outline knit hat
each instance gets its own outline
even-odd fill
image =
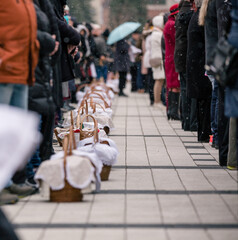
[[[152,19],[153,26],[158,28],[163,29],[164,27],[164,21],[163,16],[157,16]]]
[[[173,5],[170,7],[170,16],[172,16],[178,13],[179,11],[179,4],[177,3]]]

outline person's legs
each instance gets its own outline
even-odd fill
[[[222,166],[227,166],[227,156],[228,152],[229,136],[229,118],[227,118],[224,114],[224,100],[225,92],[223,87],[219,86],[219,90],[218,95],[219,100],[218,121],[218,135],[219,153],[219,164]]]
[[[0,104],[5,104],[10,105],[11,100],[13,92],[14,85],[12,84],[0,84]]]
[[[126,78],[127,72],[119,72],[119,96],[127,96],[123,93],[123,89],[125,88],[126,81]]]
[[[28,107],[28,87],[27,85],[15,84],[13,91],[13,92],[10,104],[12,106],[18,107],[23,109],[27,109]]]
[[[136,83],[137,89],[140,90],[144,89],[143,83],[142,81],[141,66],[141,62],[137,62],[136,65],[137,70]]]
[[[154,103],[154,93],[153,88],[154,90],[154,82],[155,82],[153,78],[153,75],[152,68],[150,68],[148,69],[147,80],[149,84],[149,93],[150,101],[150,105],[153,105]]]
[[[211,98],[206,98],[208,99],[199,99],[198,102],[198,141],[205,142],[209,142],[209,136],[211,133],[211,127],[210,122],[211,124],[210,118],[210,114]]]
[[[105,65],[102,67],[102,75],[104,79],[105,84],[106,83],[108,75],[108,67],[109,66]]]
[[[192,100],[187,97],[186,84],[186,73],[181,72],[180,75],[180,86],[181,92],[180,92],[181,110],[182,127],[185,131],[189,131],[190,129],[190,121],[191,101]]]
[[[137,91],[136,79],[137,75],[137,68],[135,64],[133,64],[130,68],[130,73],[132,78],[131,81],[131,92],[133,92]]]
[[[236,131],[237,133],[236,119],[234,118],[230,118],[229,133],[229,145],[228,149],[227,166],[229,168],[235,168],[237,165],[236,158],[237,154],[236,143]]]
[[[154,89],[154,102],[155,104],[160,103],[161,103],[161,93],[164,82],[164,79],[158,79],[160,80],[155,80]]]
[[[96,69],[97,79],[98,81],[101,77],[102,75],[102,67],[100,66],[96,66]]]

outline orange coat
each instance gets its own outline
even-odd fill
[[[39,43],[37,40],[37,20],[35,11],[34,6],[31,0],[0,0],[0,83],[27,84],[32,85],[34,81],[34,71],[38,61]]]

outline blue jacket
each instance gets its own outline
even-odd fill
[[[226,88],[225,107],[225,115],[229,117],[234,117],[238,118],[238,75],[237,78],[235,86]],[[232,23],[231,30],[229,34],[228,39],[229,43],[238,48],[238,0],[232,0],[232,13],[231,11]]]

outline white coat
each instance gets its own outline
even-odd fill
[[[155,80],[164,79],[165,79],[165,75],[163,63],[162,58],[162,53],[161,44],[163,33],[163,31],[158,28],[154,27],[153,31],[151,35],[151,54],[150,58],[154,59],[155,58],[161,58],[161,60],[162,64],[158,67],[156,68],[152,68],[153,72],[153,77]]]

